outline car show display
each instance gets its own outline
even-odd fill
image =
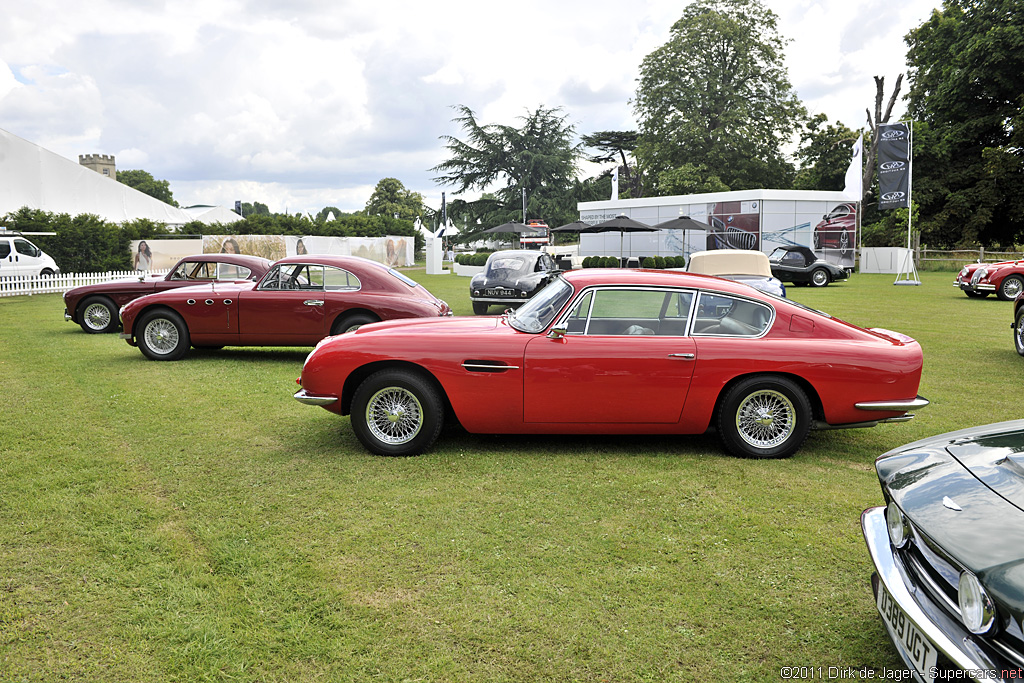
[[[483,272],[474,275],[470,282],[470,297],[475,315],[485,315],[491,305],[500,305],[505,308],[519,306],[549,283],[554,276],[561,272],[551,257],[546,252],[535,250],[505,250],[492,253],[487,259]]]
[[[156,293],[133,300],[121,309],[122,338],[152,360],[177,360],[184,356],[191,345],[200,348],[218,348],[224,346],[312,346],[326,336],[344,333],[373,322],[403,318],[451,316],[450,307],[410,278],[380,263],[358,257],[305,255],[289,257],[275,262],[265,276],[256,283],[212,283]]]
[[[1024,260],[992,263],[973,263],[965,265],[959,272],[953,284],[963,291],[969,298],[983,298],[993,293],[1001,300],[1007,301],[1016,299],[1019,294],[1024,293]]]
[[[848,279],[850,275],[849,271],[816,256],[814,252],[807,247],[799,246],[784,246],[775,248],[769,256],[772,273],[775,277],[784,282],[790,282],[799,286],[810,285],[817,287],[823,287],[835,281]]]
[[[879,457],[875,465],[885,504],[863,511],[862,528],[874,569],[871,581],[879,614],[901,658],[918,680],[1017,679],[1024,673],[1024,495],[1024,419],[942,434],[899,447]],[[966,672],[983,672],[970,677]]]
[[[795,453],[812,428],[859,427],[910,419],[909,411],[928,405],[917,393],[922,369],[922,350],[915,340],[895,332],[863,329],[730,280],[678,272],[624,269],[576,270],[560,275],[517,310],[500,317],[393,321],[322,341],[304,363],[295,399],[351,418],[354,433],[369,451],[386,455],[415,455],[431,447],[446,419],[455,418],[469,433],[702,434],[714,425],[727,451],[744,457],[781,458]]]
[[[252,256],[232,254],[199,254],[181,259],[165,276],[147,277],[142,273],[137,277],[75,287],[64,293],[65,320],[76,323],[87,333],[107,333],[115,331],[119,326],[118,309],[130,301],[145,295],[182,287],[215,282],[241,282],[260,279],[269,269],[272,264],[268,259]]]
[[[748,284],[761,291],[778,296],[785,297],[785,286],[778,278],[773,277],[769,259],[763,252],[755,250],[724,249],[698,252],[692,253],[685,269],[689,272],[716,276]]]

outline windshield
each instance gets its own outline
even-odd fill
[[[778,247],[769,255],[769,259],[779,261],[783,259],[789,251],[782,247]]]
[[[527,273],[532,272],[534,259],[528,259],[521,256],[496,256],[491,257],[487,262],[486,267],[486,275],[489,277],[511,277],[516,274]]]
[[[530,299],[522,306],[509,316],[509,324],[515,329],[525,332],[535,333],[543,331],[550,323],[572,295],[573,289],[565,280],[559,277]]]

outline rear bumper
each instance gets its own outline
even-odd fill
[[[305,389],[301,389],[292,396],[302,404],[324,407],[330,405],[338,401],[340,397],[327,395],[317,395],[309,393]]]
[[[913,399],[892,401],[877,401],[856,403],[855,408],[868,411],[902,411],[904,412],[919,409],[928,406],[930,402],[921,396],[918,396]]]

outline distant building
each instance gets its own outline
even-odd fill
[[[79,155],[79,161],[80,165],[84,166],[102,175],[110,178],[116,181],[116,171],[115,158],[113,155],[91,154],[86,155]]]

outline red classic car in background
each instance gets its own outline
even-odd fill
[[[184,356],[190,345],[200,348],[219,348],[223,346],[312,346],[326,336],[348,332],[368,323],[401,318],[451,316],[451,308],[416,282],[385,265],[359,257],[302,255],[278,260],[257,284],[217,283],[157,293],[134,300],[121,309],[122,337],[152,360],[177,360]]]
[[[65,305],[65,320],[77,323],[88,333],[105,333],[115,331],[119,325],[117,312],[121,306],[136,298],[156,292],[215,281],[235,281],[258,280],[266,274],[272,264],[270,260],[261,257],[229,254],[202,254],[182,258],[165,276],[147,277],[142,276],[77,287],[66,292],[63,297]]]
[[[1019,261],[1006,261],[995,263],[973,263],[965,265],[958,274],[954,284],[964,292],[970,298],[983,298],[994,292],[1000,300],[1013,300],[1024,291],[1024,260]]]
[[[622,269],[565,272],[513,313],[499,317],[396,321],[371,326],[321,342],[304,363],[295,399],[343,415],[350,414],[354,433],[369,451],[385,455],[413,455],[425,451],[437,438],[448,412],[470,433],[700,434],[715,426],[726,449],[743,457],[782,458],[796,451],[812,428],[863,426],[909,419],[908,411],[928,404],[918,394],[923,352],[916,341],[895,332],[863,329],[730,280],[688,273]]]
[[[856,204],[843,203],[836,206],[828,213],[823,218],[813,229],[813,247],[815,251],[826,249],[835,249],[839,251],[840,255],[844,256],[851,250],[856,234]]]

